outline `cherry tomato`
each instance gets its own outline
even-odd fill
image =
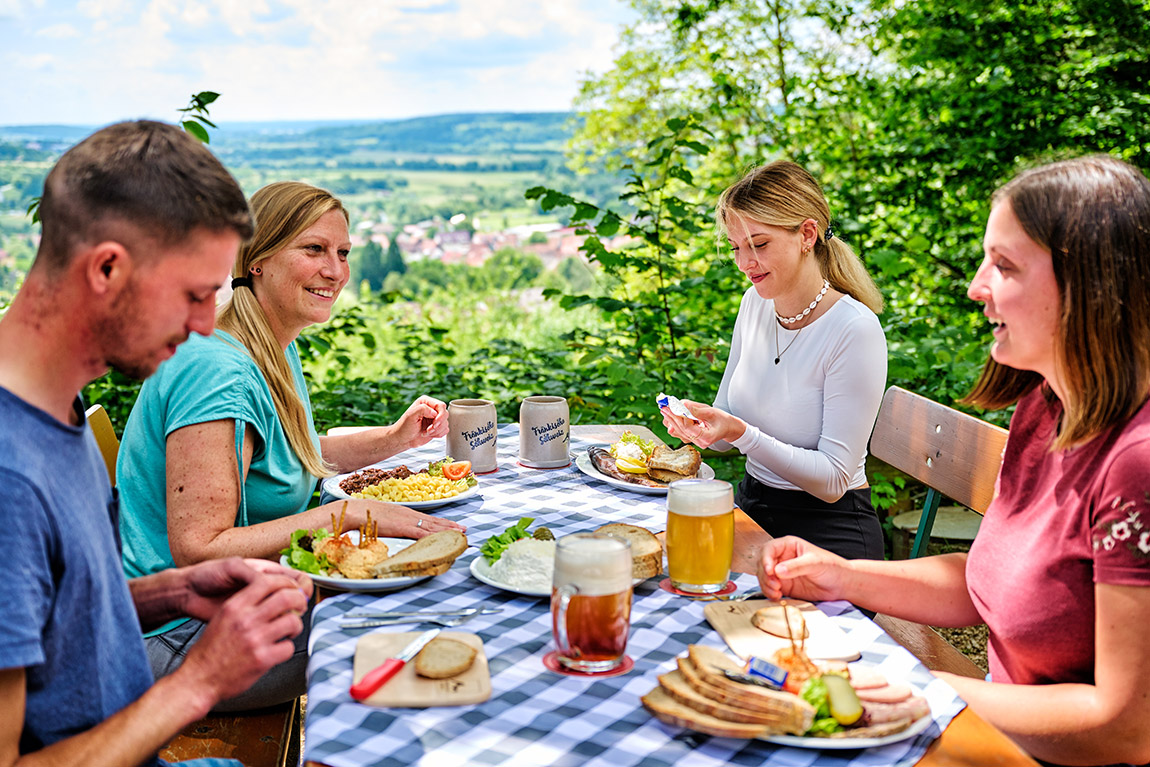
[[[454,481],[465,478],[471,471],[471,461],[460,461],[446,464],[442,468],[443,476],[448,479]]]

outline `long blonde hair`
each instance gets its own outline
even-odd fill
[[[994,194],[992,205],[1007,201],[1027,236],[1051,253],[1053,271],[1060,294],[1060,317],[1055,346],[1058,366],[1065,385],[1061,429],[1050,447],[1063,449],[1083,444],[1107,429],[1130,419],[1144,405],[1150,392],[1150,246],[1150,181],[1138,168],[1106,155],[1096,155],[1039,166],[1021,173]],[[1044,381],[1038,373],[1012,368],[989,359],[982,375],[964,402],[988,409],[1008,406]]]
[[[830,223],[829,206],[819,184],[801,165],[781,160],[753,169],[721,194],[717,203],[715,217],[720,239],[727,235],[727,219],[733,213],[763,224],[796,232],[807,219],[815,220],[817,236],[813,251],[821,273],[834,289],[851,296],[878,314],[883,309],[883,297],[857,255],[838,235],[827,240],[826,231]]]
[[[331,476],[336,472],[325,461],[311,438],[306,409],[296,390],[292,372],[253,290],[241,286],[236,288],[218,314],[217,325],[241,342],[260,370],[268,384],[283,431],[304,468],[317,478]],[[281,251],[296,237],[330,211],[340,211],[347,220],[348,215],[341,202],[327,191],[299,182],[277,182],[263,187],[251,197],[250,206],[256,221],[256,233],[240,250],[233,273],[233,277],[246,277],[255,265]]]

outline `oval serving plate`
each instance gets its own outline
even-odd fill
[[[873,748],[896,743],[914,737],[926,730],[933,721],[932,716],[928,714],[915,721],[907,729],[886,736],[873,738],[853,738],[847,737],[837,738],[778,735],[765,736],[759,739],[770,743],[793,747],[826,750],[839,750]]]
[[[479,493],[480,486],[478,483],[462,493],[445,498],[423,501],[401,502],[394,502],[415,510],[426,510],[436,508],[471,498]],[[324,481],[323,486],[324,492],[339,500],[348,500],[353,497],[345,492],[338,484],[355,472],[330,477]]]
[[[327,589],[351,592],[382,592],[399,590],[435,576],[427,575],[420,576],[372,579],[352,579],[340,577],[308,574],[314,583]],[[415,543],[413,539],[403,539],[382,537],[378,539],[388,546],[390,556]],[[359,531],[353,530],[346,533],[352,542],[358,543]],[[290,567],[286,557],[281,555],[280,564],[286,567]]]
[[[639,493],[655,495],[664,495],[668,492],[666,487],[652,487],[630,483],[611,477],[600,472],[596,469],[591,461],[588,450],[576,456],[575,463],[578,469],[588,476],[602,481],[615,487]],[[702,462],[696,478],[703,479],[713,479],[715,475],[714,470]]]

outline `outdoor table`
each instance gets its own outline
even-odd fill
[[[819,605],[862,650],[862,660],[877,665],[890,678],[908,680],[930,700],[933,721],[924,733],[882,748],[844,751],[789,748],[763,742],[708,737],[659,723],[638,700],[657,685],[657,676],[672,670],[689,643],[727,649],[703,616],[704,603],[660,590],[661,576],[636,584],[628,650],[635,668],[621,676],[593,678],[565,676],[544,669],[541,657],[552,648],[549,600],[523,596],[490,587],[471,577],[468,568],[481,542],[527,516],[561,536],[623,521],[661,532],[666,523],[665,496],[626,491],[584,475],[573,465],[563,469],[533,470],[518,464],[518,428],[514,423],[498,429],[499,470],[479,477],[481,494],[434,512],[467,525],[471,546],[448,572],[396,592],[340,594],[322,601],[314,610],[309,647],[308,692],[304,757],[313,767],[365,767],[371,765],[594,765],[660,767],[671,765],[1035,765],[1007,739],[968,710],[953,691],[870,620],[845,602],[832,602]],[[498,605],[502,613],[476,616],[463,626],[483,639],[494,689],[490,700],[476,705],[419,709],[382,709],[354,702],[349,693],[356,642],[369,632],[340,629],[339,617],[353,609],[410,610]],[[753,570],[754,553],[766,535],[744,514],[737,512],[735,570]],[[572,456],[592,445],[610,441],[623,427],[573,427]],[[385,461],[418,466],[443,455],[443,440]],[[731,574],[740,592],[758,589],[753,574]],[[644,427],[625,427],[644,436],[653,436]],[[382,629],[406,632],[415,625]],[[946,735],[957,727],[961,740]]]

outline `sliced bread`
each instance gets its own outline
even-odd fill
[[[417,655],[415,665],[416,673],[420,676],[433,679],[443,679],[452,677],[462,673],[473,665],[478,652],[475,647],[451,638],[436,637]]]
[[[770,729],[762,725],[731,722],[704,713],[683,704],[671,697],[662,686],[659,686],[640,699],[643,705],[660,721],[673,726],[683,727],[717,737],[744,738],[754,738],[768,733]]]
[[[375,566],[374,571],[375,578],[406,576],[412,571],[426,571],[446,564],[449,566],[467,548],[467,540],[465,535],[457,530],[437,532],[421,539]]]
[[[776,731],[783,731],[777,727],[779,721],[777,717],[757,711],[746,709],[706,697],[694,689],[686,680],[679,670],[658,676],[659,683],[669,696],[681,703],[702,713],[728,721],[746,724],[755,724],[771,727]]]
[[[627,539],[631,544],[631,550],[633,565],[633,578],[644,579],[662,574],[663,556],[662,544],[656,536],[647,529],[626,523],[614,523],[599,527],[595,532],[613,535]]]
[[[696,476],[701,465],[701,457],[697,449],[689,445],[673,450],[663,445],[657,445],[648,460],[648,475],[658,480],[668,482]]]

